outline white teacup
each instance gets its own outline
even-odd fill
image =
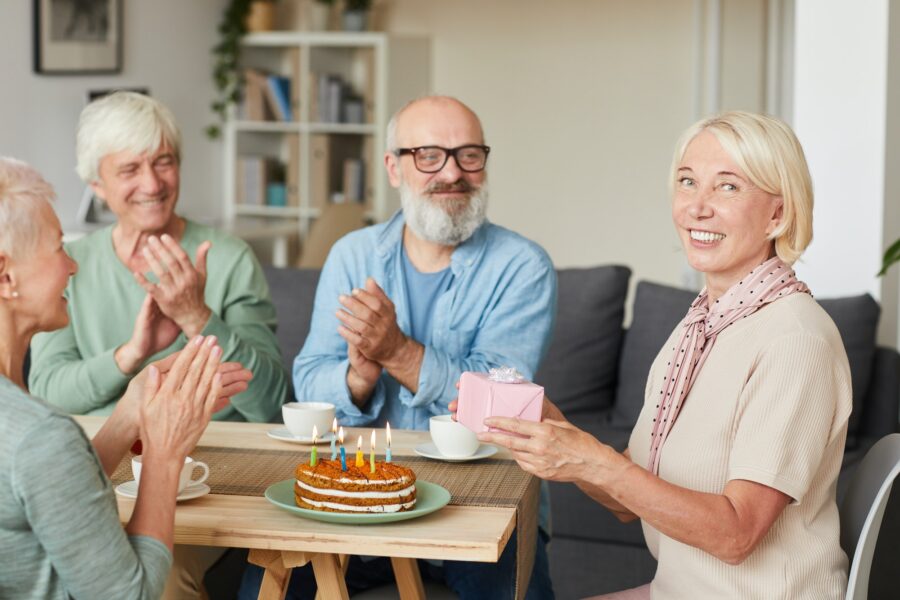
[[[335,407],[332,403],[320,402],[291,402],[283,405],[282,412],[284,424],[293,436],[303,438],[312,438],[313,426],[316,426],[320,438],[330,431],[335,414]]]
[[[206,481],[209,475],[209,469],[207,464],[200,461],[196,461],[190,457],[186,457],[183,466],[179,475],[178,490],[179,493],[190,485],[194,485],[202,483]],[[142,463],[142,456],[138,455],[132,459],[132,469],[135,481],[139,488]],[[194,469],[199,467],[204,471],[199,479],[192,479]]]
[[[476,434],[463,425],[457,422],[449,415],[431,416],[429,423],[429,428],[432,440],[440,453],[444,456],[450,458],[463,458],[471,456],[478,450],[480,443],[476,436]]]

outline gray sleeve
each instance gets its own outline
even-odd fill
[[[158,599],[162,593],[172,560],[171,553],[161,541],[145,536],[127,536],[119,520],[114,494],[89,441],[75,422],[63,415],[52,415],[30,431],[13,453],[11,480],[16,499],[21,503],[30,525],[69,595],[76,599]]]

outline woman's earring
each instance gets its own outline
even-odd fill
[[[11,295],[13,298],[17,298],[19,297],[19,293],[18,292],[14,290]]]

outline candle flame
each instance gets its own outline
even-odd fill
[[[317,441],[318,435],[317,427],[315,424],[313,427],[312,437],[313,439],[313,443],[314,445]]]
[[[336,434],[337,432],[337,421],[334,417],[331,430],[332,434]]]
[[[362,440],[363,438],[361,434],[358,438],[358,451],[360,451],[362,446]]]
[[[377,431],[373,430],[371,436],[371,448],[374,450],[376,442],[376,432]]]
[[[391,433],[389,421],[386,426],[386,432],[387,446],[390,447],[391,445]]]
[[[340,444],[343,445],[344,441],[344,431],[343,427],[340,427],[338,437]]]

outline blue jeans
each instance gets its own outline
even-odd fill
[[[423,579],[436,581],[444,584],[463,600],[501,600],[514,598],[516,561],[516,537],[514,533],[497,563],[483,563],[456,561],[444,561],[442,566],[436,566],[422,560],[417,561]],[[347,587],[351,596],[355,593],[395,581],[390,559],[382,557],[363,562],[358,556],[351,556],[346,576]],[[534,565],[525,600],[554,600],[554,594],[550,578],[548,558],[546,549],[547,537],[540,530],[537,540]],[[316,592],[316,584],[311,565],[293,569],[285,600],[313,600]],[[263,568],[248,563],[238,594],[238,600],[256,600],[263,577]]]

